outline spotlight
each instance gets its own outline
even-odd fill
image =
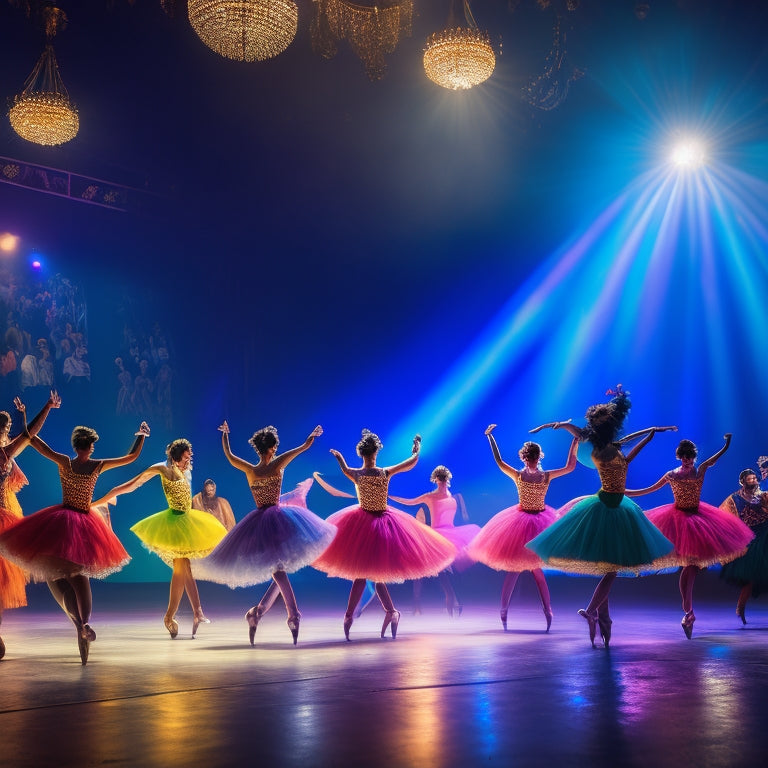
[[[705,164],[706,158],[706,152],[703,143],[695,139],[687,139],[678,143],[674,148],[672,152],[671,159],[672,163],[681,168],[697,168]]]
[[[19,238],[13,234],[5,232],[7,233],[0,233],[0,252],[7,253],[13,253],[16,249],[18,244]]]
[[[33,271],[38,272],[40,271],[42,266],[40,261],[38,260],[33,260],[31,263],[31,267]]]

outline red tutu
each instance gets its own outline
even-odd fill
[[[526,512],[517,504],[500,512],[490,519],[469,547],[468,552],[470,556],[496,570],[514,572],[538,569],[547,567],[533,551],[524,546],[557,519],[557,513],[550,505],[538,512]]]
[[[456,556],[456,549],[452,543],[435,531],[407,514],[391,507],[380,513],[369,513],[356,504],[334,513],[327,520],[337,528],[336,536],[323,553],[312,565],[328,575],[353,580],[362,578],[377,582],[393,583],[435,575],[450,566]]]
[[[25,586],[29,580],[27,574],[19,567],[4,558],[0,557],[0,610],[22,607],[27,605]],[[21,518],[8,510],[0,508],[0,534],[17,524]]]
[[[678,508],[673,504],[668,504],[649,510],[646,514],[649,520],[673,543],[675,548],[669,557],[671,564],[683,566],[690,565],[705,567],[718,563],[727,563],[744,554],[749,543],[754,537],[754,533],[740,519],[729,513],[706,503],[700,502],[697,511],[685,511]]]
[[[59,505],[55,505],[39,511],[23,519],[0,536],[0,553],[28,571],[37,582],[81,574],[89,577],[102,578],[121,569],[131,559],[119,540],[96,511],[83,512]]]

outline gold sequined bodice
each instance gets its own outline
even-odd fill
[[[71,460],[65,465],[59,465],[59,473],[63,494],[62,504],[66,507],[84,512],[89,510],[95,486],[102,467],[101,462],[96,463],[94,470],[86,475],[72,470]]]
[[[169,508],[171,509],[185,512],[191,509],[192,499],[191,488],[189,483],[185,477],[169,480],[161,473],[161,483]]]
[[[676,473],[669,473],[667,476],[674,498],[676,508],[684,510],[694,510],[698,509],[703,479],[694,475],[686,476],[682,476]]]
[[[608,461],[602,462],[593,457],[601,482],[601,490],[614,494],[623,494],[625,490],[627,469],[628,463],[625,456],[618,451],[617,454]]]
[[[250,486],[252,494],[258,508],[262,508],[277,505],[279,501],[280,494],[283,476],[281,471],[279,474],[254,478]]]
[[[0,508],[9,509],[8,491],[10,491],[9,482],[13,466],[13,460],[8,458],[4,450],[0,447]]]
[[[378,469],[376,474],[357,474],[356,485],[358,499],[361,506],[364,510],[371,512],[383,512],[387,506],[388,486],[389,478],[382,469]]]
[[[545,498],[550,480],[548,472],[544,472],[544,479],[540,482],[532,482],[525,480],[521,473],[515,481],[518,490],[520,506],[523,510],[532,512],[545,510]]]

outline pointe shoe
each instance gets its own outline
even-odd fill
[[[0,658],[1,660],[4,656],[6,651],[6,647],[1,637],[0,638]]]
[[[354,620],[352,616],[345,615],[344,621],[343,623],[344,633],[347,641],[350,641],[350,630]]]
[[[500,610],[500,616],[501,622],[503,626],[504,631],[507,631],[507,621],[508,613],[507,609],[504,609]]]
[[[551,608],[542,608],[546,619],[546,632],[549,632],[551,626],[553,615]]]
[[[397,635],[397,631],[400,617],[400,612],[396,610],[386,612],[381,632],[381,637],[384,638],[387,627],[391,625],[391,634],[393,639],[395,639]]]
[[[287,623],[293,637],[293,644],[296,645],[298,637],[301,615],[297,613],[296,615],[288,618]]]
[[[595,641],[597,626],[597,617],[596,613],[590,613],[585,609],[580,609],[576,612],[588,622],[589,630],[589,638],[593,647],[596,647]]]
[[[741,620],[743,625],[747,624],[745,613],[745,606],[738,605],[736,610],[736,614]]]
[[[684,617],[681,621],[681,625],[686,637],[691,640],[692,634],[693,625],[695,621],[695,616],[693,610],[685,613]]]
[[[81,662],[83,666],[87,664],[89,653],[90,644],[95,638],[95,633],[87,623],[78,632],[78,647],[81,659]]]
[[[249,627],[249,640],[251,645],[254,646],[254,640],[258,625],[260,620],[264,614],[262,607],[258,605],[250,609],[245,615],[245,619],[247,620]]]
[[[193,620],[192,635],[192,639],[195,639],[197,630],[200,624],[211,624],[211,621],[201,613],[194,616]]]
[[[174,617],[164,617],[164,625],[170,635],[171,639],[175,639],[178,634],[178,624]]]
[[[612,625],[612,621],[609,616],[602,616],[598,615],[598,625],[605,649],[608,649],[610,644]]]

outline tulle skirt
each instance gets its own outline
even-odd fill
[[[432,529],[438,533],[449,541],[455,546],[457,553],[451,565],[452,569],[457,572],[461,572],[465,570],[475,563],[477,559],[468,553],[469,546],[480,532],[480,527],[475,524],[467,524],[459,526],[437,526]]]
[[[116,536],[95,510],[84,512],[57,505],[39,511],[22,519],[0,536],[0,553],[29,572],[34,580],[41,581],[79,575],[95,578],[104,578],[110,574],[118,571],[131,559]]]
[[[527,544],[548,566],[568,572],[598,575],[614,572],[634,574],[663,567],[669,564],[667,557],[674,549],[673,545],[647,518],[639,506],[622,494],[611,494],[600,491],[597,495],[587,496],[574,505],[569,511]]]
[[[557,518],[557,513],[551,506],[545,506],[544,510],[536,512],[526,512],[517,504],[498,513],[488,521],[470,546],[468,553],[478,561],[496,570],[515,572],[542,568],[546,565],[537,554],[526,548],[526,544],[554,522]]]
[[[136,534],[146,548],[158,555],[167,565],[172,566],[172,560],[179,558],[197,559],[208,555],[227,533],[223,525],[210,513],[194,509],[184,511],[167,509],[140,520],[129,529]]]
[[[754,534],[740,519],[725,511],[701,501],[697,511],[692,512],[681,510],[671,503],[649,510],[646,514],[648,518],[674,545],[675,549],[671,556],[674,565],[706,567],[718,563],[727,563],[744,554],[749,543],[754,538]]]
[[[752,595],[756,597],[768,588],[768,522],[764,522],[752,529],[755,537],[749,545],[744,555],[724,565],[721,571],[721,577],[729,582],[742,587],[751,583],[753,586]]]
[[[281,504],[253,510],[233,528],[207,557],[193,564],[193,574],[197,577],[235,587],[250,586],[270,580],[275,571],[295,572],[314,561],[327,547],[336,534],[336,528],[304,507]]]
[[[377,582],[393,583],[435,575],[450,566],[456,556],[456,549],[452,543],[435,531],[404,512],[389,507],[382,513],[368,513],[357,504],[334,513],[327,520],[337,528],[337,534],[326,550],[312,565],[331,576],[353,580],[362,578]]]
[[[21,568],[4,558],[0,557],[0,610],[22,607],[27,605],[25,586],[28,582],[28,576]],[[0,508],[0,534],[17,524],[21,517],[10,510]]]

